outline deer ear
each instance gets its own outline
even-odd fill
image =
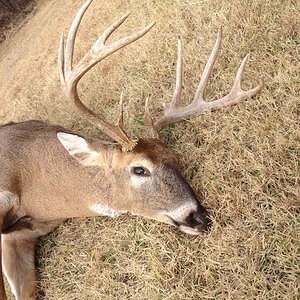
[[[98,152],[91,149],[90,149],[88,144],[86,140],[78,135],[61,132],[58,132],[57,135],[58,139],[60,142],[68,152],[69,154],[75,158],[80,162],[85,165],[96,165],[96,163],[93,163],[94,159],[92,158],[96,158],[99,154]]]

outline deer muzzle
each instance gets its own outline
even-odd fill
[[[189,213],[185,219],[181,221],[174,219],[173,218],[169,216],[171,223],[177,227],[182,231],[188,234],[193,235],[198,235],[202,232],[207,231],[209,230],[212,224],[211,218],[209,216],[208,212],[201,206],[195,211],[193,211]]]

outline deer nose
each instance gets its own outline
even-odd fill
[[[186,218],[184,223],[186,223],[183,225],[190,227],[199,231],[208,231],[212,224],[211,218],[209,216],[208,212],[204,209],[205,210],[198,210],[190,213]]]

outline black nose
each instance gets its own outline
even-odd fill
[[[212,223],[207,211],[205,209],[203,210],[198,210],[189,214],[185,221],[187,226],[191,227],[200,231],[207,231],[211,227]]]

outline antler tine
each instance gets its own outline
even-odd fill
[[[172,107],[175,107],[178,102],[179,104],[180,98],[181,100],[182,88],[182,53],[181,40],[179,36],[178,38],[178,51],[177,55],[176,74],[176,81],[174,93],[171,101],[169,105],[170,105],[170,109]]]
[[[204,102],[204,95],[205,89],[207,85],[208,80],[216,60],[221,46],[222,34],[222,28],[220,25],[218,32],[216,41],[212,51],[206,64],[202,75],[200,81],[199,85],[192,103],[203,102]]]
[[[64,35],[62,32],[59,45],[58,57],[59,71],[60,78],[60,82],[63,83],[65,82],[64,73]]]
[[[67,39],[65,52],[65,56],[64,67],[65,72],[69,72],[72,70],[72,66],[74,49],[75,40],[78,29],[84,14],[92,2],[94,0],[87,0],[81,7],[77,13],[73,21],[68,34]]]
[[[244,58],[241,63],[236,75],[236,77],[232,88],[235,89],[241,89],[241,82],[243,75],[243,74],[246,64],[250,57],[250,53],[248,53]]]
[[[91,49],[80,61],[76,66],[72,67],[73,54],[74,50],[74,45],[77,31],[83,16],[92,1],[93,0],[87,0],[82,6],[77,13],[70,28],[65,46],[63,34],[60,41],[58,61],[59,65],[60,80],[64,91],[70,101],[86,119],[95,125],[105,133],[121,145],[123,151],[131,151],[136,144],[136,141],[129,138],[122,126],[123,126],[123,95],[121,95],[120,104],[120,111],[119,120],[116,125],[107,122],[93,112],[82,103],[77,92],[77,86],[79,81],[86,72],[103,59],[125,46],[137,40],[143,36],[154,26],[154,22],[144,28],[109,45],[105,45],[105,42],[110,35],[125,21],[129,14],[127,14],[114,23],[100,36]]]
[[[120,97],[119,108],[119,116],[117,124],[119,127],[123,127],[123,108],[124,100],[123,96],[124,94],[122,90]]]
[[[214,110],[229,106],[236,104],[240,102],[257,94],[263,88],[264,84],[263,80],[260,81],[259,85],[254,88],[251,89],[246,91],[241,88],[241,81],[243,76],[243,72],[247,62],[251,54],[247,54],[244,58],[237,72],[235,80],[231,90],[227,95],[219,99],[209,102],[204,102],[208,109],[213,110]]]
[[[104,45],[103,40],[105,41],[112,32],[116,30],[125,20],[129,14],[127,14],[113,24],[110,29],[111,31],[106,37],[101,36],[95,43],[91,49],[90,52],[85,55],[79,63],[77,68],[81,74],[80,78],[90,69],[96,64],[108,56],[122,48],[134,42],[146,34],[155,24],[155,22],[150,23],[149,25],[142,29],[136,32],[129,36],[127,36],[117,41],[116,41],[109,45]]]
[[[99,44],[100,45],[105,43],[106,41],[115,30],[120,27],[121,24],[127,19],[130,14],[130,12],[128,12],[118,20],[111,25],[110,27],[105,30],[96,42],[95,45]]]
[[[154,122],[150,115],[148,103],[149,102],[149,98],[146,98],[145,104],[144,119],[144,123],[147,127],[148,128],[149,136],[153,138],[158,138],[158,132],[155,127]]]
[[[164,106],[165,112],[167,112],[177,107],[178,103],[180,102],[182,91],[182,72],[183,74],[182,67],[183,64],[182,59],[182,53],[181,40],[179,36],[177,45],[178,47],[177,53],[176,74],[176,82],[174,92],[171,100],[170,103],[165,103]],[[158,138],[160,129],[161,128],[165,126],[163,124],[165,121],[164,117],[156,122],[154,122],[150,115],[148,105],[148,99],[147,97],[145,104],[144,122],[148,129],[150,137],[157,138]]]
[[[249,54],[244,58],[237,72],[233,86],[230,92],[225,96],[214,101],[206,102],[204,98],[205,89],[210,75],[218,55],[221,44],[222,32],[222,28],[220,27],[216,41],[205,67],[193,101],[188,105],[184,107],[178,105],[178,101],[180,98],[181,91],[178,94],[178,87],[179,81],[181,81],[180,76],[176,75],[176,88],[171,102],[165,106],[164,115],[154,123],[154,127],[157,134],[158,134],[160,130],[169,124],[177,122],[194,115],[207,112],[207,111],[214,110],[233,105],[253,96],[260,92],[263,87],[263,81],[260,82],[258,86],[249,90],[243,90],[241,87],[241,82],[245,66],[249,57]],[[177,70],[177,74],[180,64],[179,59],[181,50],[178,51]],[[179,97],[176,95],[179,94]]]

